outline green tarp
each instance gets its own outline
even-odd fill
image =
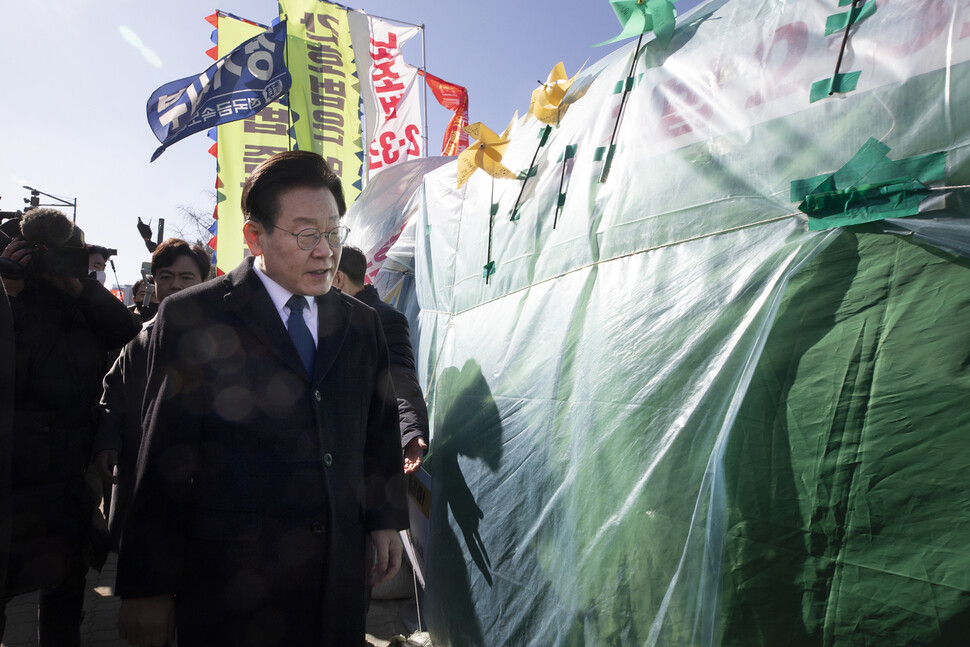
[[[841,34],[825,37],[827,17],[840,12],[837,0],[711,1],[677,19],[677,31],[666,49],[648,41],[638,59],[621,119],[608,182],[599,182],[622,96],[613,89],[629,75],[633,44],[588,67],[577,79],[527,184],[476,174],[458,190],[453,162],[429,173],[407,207],[414,219],[387,256],[412,269],[415,350],[433,419],[431,452],[432,512],[423,610],[436,647],[587,645],[882,645],[961,644],[970,611],[970,498],[967,491],[970,269],[960,253],[970,250],[965,190],[940,188],[969,184],[970,8],[954,0],[879,3],[877,11],[853,27],[841,73],[861,72],[854,90],[810,103],[811,84],[832,76]],[[935,155],[945,158],[944,178],[927,182],[915,216],[814,232],[790,195],[793,181],[838,173],[872,138],[888,149],[892,161]],[[531,166],[542,124],[525,117],[514,126],[503,164],[518,173]],[[484,281],[491,205],[499,205],[491,238],[495,273]]]

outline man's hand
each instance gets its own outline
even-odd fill
[[[371,531],[371,538],[377,553],[377,559],[371,571],[371,585],[375,587],[392,578],[398,571],[402,562],[403,546],[398,530],[383,530]]]
[[[15,239],[8,244],[0,256],[13,262],[19,264],[22,268],[26,268],[31,258],[31,252],[24,240],[20,239]],[[1,278],[5,290],[10,297],[15,297],[23,290],[25,283],[24,279]]]
[[[133,598],[123,600],[119,614],[119,636],[130,644],[142,647],[160,647],[175,639],[175,618],[173,597],[170,593],[148,598]]]
[[[94,462],[101,478],[105,482],[109,482],[114,484],[118,484],[118,477],[114,475],[113,471],[118,462],[118,451],[109,449],[103,450],[97,453],[94,458]]]
[[[426,441],[420,437],[414,437],[406,446],[404,450],[404,473],[409,474],[417,471],[421,465],[425,454],[428,448]]]

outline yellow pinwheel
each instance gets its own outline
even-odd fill
[[[475,141],[458,156],[457,187],[461,188],[476,170],[480,168],[494,178],[505,179],[517,179],[518,175],[506,167],[500,162],[509,144],[508,130],[500,137],[479,121],[470,125],[464,129]]]
[[[561,103],[579,72],[571,78],[567,77],[563,63],[559,62],[552,70],[549,75],[546,83],[533,90],[529,113],[534,115],[540,122],[551,125],[558,125],[561,114]]]

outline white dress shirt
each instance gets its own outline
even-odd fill
[[[293,294],[281,286],[267,275],[254,263],[254,269],[267,291],[286,328],[290,312],[287,302]],[[314,297],[306,297],[309,306],[303,309],[303,315],[316,347],[318,344],[318,323],[317,316],[318,308]]]

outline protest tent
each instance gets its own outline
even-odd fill
[[[385,255],[396,262],[378,277],[388,285],[405,269],[418,363],[433,419],[432,450],[425,465],[433,480],[424,613],[435,645],[546,645],[959,644],[970,625],[970,508],[963,475],[970,458],[968,434],[970,239],[966,203],[970,18],[966,4],[954,1],[856,3],[769,0],[707,2],[681,17],[666,47],[649,36],[588,66],[568,89],[556,126],[526,116],[512,121],[501,163],[519,179],[497,179],[479,170],[458,189],[459,162],[447,162],[401,193],[400,222],[409,222]],[[347,219],[366,217],[367,189]]]

